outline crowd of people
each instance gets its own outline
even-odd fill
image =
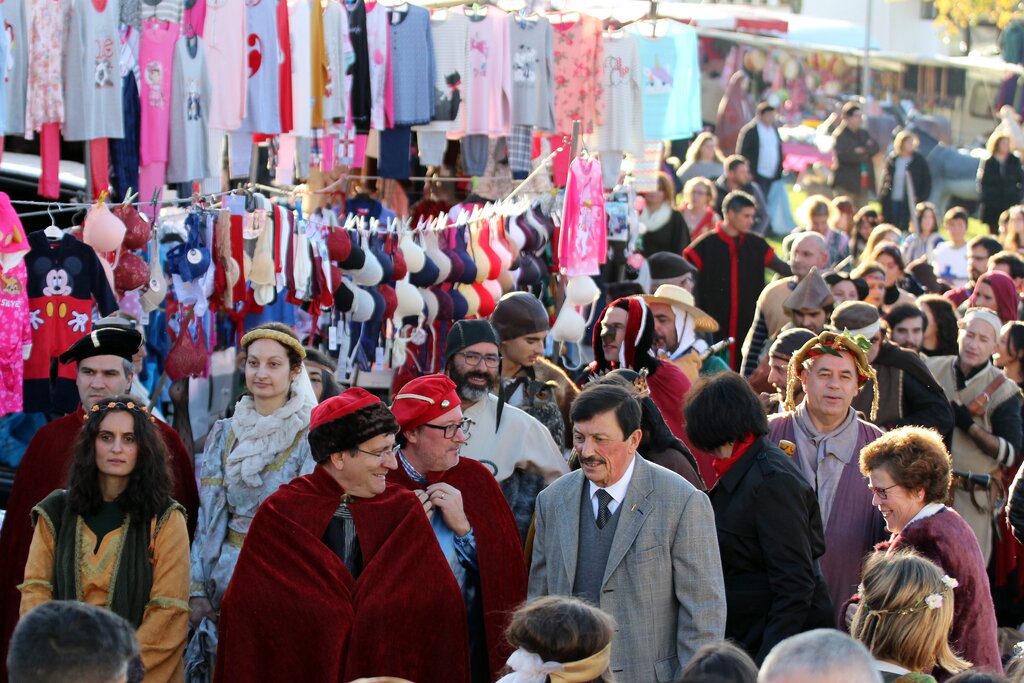
[[[640,216],[650,283],[614,283],[624,294],[598,309],[588,361],[572,369],[545,352],[553,311],[528,291],[505,293],[487,319],[458,320],[444,337],[443,372],[415,377],[388,396],[336,385],[331,355],[305,345],[288,325],[268,322],[246,331],[237,348],[243,391],[192,458],[180,435],[150,411],[132,383],[143,336],[123,318],[105,318],[58,359],[75,365],[80,409],[39,429],[19,466],[0,536],[0,631],[10,683],[66,681],[411,681],[415,683],[851,682],[1024,681],[1024,635],[1012,629],[1024,621],[1024,485],[1019,484],[1024,431],[1024,215],[1020,185],[1009,204],[984,189],[1021,169],[999,140],[980,171],[982,218],[994,231],[968,239],[969,213],[960,207],[941,212],[926,202],[929,179],[912,133],[897,135],[878,188],[879,210],[868,204],[874,144],[856,104],[846,105],[836,132],[835,199],[811,195],[800,210],[802,226],[773,248],[767,199],[782,176],[782,152],[771,105],[763,104],[738,138],[736,154],[723,158],[711,133],[697,137],[676,179],[665,173]]]

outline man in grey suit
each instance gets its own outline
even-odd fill
[[[611,654],[611,670],[620,681],[674,681],[698,647],[724,638],[726,607],[723,579],[712,507],[707,496],[675,473],[645,460],[636,452],[641,439],[639,403],[625,387],[597,382],[587,387],[573,402],[571,413],[574,446],[582,469],[563,476],[542,492],[537,500],[529,598],[546,595],[573,595],[587,600],[615,616],[618,626]]]

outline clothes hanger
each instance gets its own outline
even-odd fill
[[[54,216],[51,209],[55,204],[49,204],[47,207],[47,213],[51,221],[51,225],[44,230],[44,235],[49,241],[53,242],[60,241],[63,237],[63,230],[56,225]],[[59,209],[59,204],[56,204],[57,208]]]

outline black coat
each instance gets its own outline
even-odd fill
[[[870,136],[866,128],[854,131],[843,124],[836,130],[835,137],[832,187],[855,195],[862,191],[871,192],[875,185],[874,168],[871,157],[878,152],[878,145]],[[867,188],[862,188],[861,183],[862,166],[867,169],[868,183]],[[864,151],[857,151],[860,147]]]
[[[822,522],[815,492],[788,457],[775,445],[762,437],[723,475],[709,494],[714,511],[723,570],[727,604],[726,638],[734,640],[760,664],[774,645],[787,637],[819,627],[834,628],[833,608],[827,587],[817,562],[825,550]]]
[[[978,186],[982,208],[982,221],[994,225],[1002,212],[1012,206],[1021,202],[1024,173],[1020,158],[1011,153],[1002,167],[996,157],[990,157],[982,161],[978,175]]]
[[[913,186],[916,202],[928,201],[931,191],[932,184],[930,170],[924,157],[919,152],[914,152],[907,167]],[[889,222],[893,221],[892,195],[897,155],[894,151],[887,157],[879,194],[879,201],[881,205],[882,213]]]
[[[672,209],[669,221],[658,230],[644,234],[642,240],[642,251],[644,256],[648,258],[654,254],[661,252],[669,252],[679,255],[690,243],[690,231],[679,211]]]
[[[737,141],[736,153],[741,155],[748,160],[751,173],[757,174],[760,146],[760,138],[757,123],[757,117],[743,126],[739,134]],[[767,177],[772,181],[782,178],[783,162],[783,154],[781,138],[777,134],[778,164],[772,175]]]

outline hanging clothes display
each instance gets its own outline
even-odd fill
[[[512,88],[509,43],[509,16],[492,6],[486,6],[482,14],[467,12],[469,47],[469,76],[467,84],[467,106],[465,128],[464,132],[468,135],[502,136],[510,134]]]
[[[367,10],[363,0],[343,0],[348,18],[350,41],[352,46],[354,59],[351,68],[352,77],[351,90],[351,116],[352,124],[358,133],[364,134],[369,132],[371,119],[370,57],[367,36]]]
[[[616,184],[622,155],[629,154],[638,157],[643,156],[643,99],[641,82],[639,48],[636,37],[624,31],[616,31],[602,35],[604,58],[603,66],[605,115],[599,130],[599,145],[605,177],[604,186],[609,189]]]
[[[203,32],[207,63],[216,66],[211,71],[211,101],[209,109],[209,127],[223,131],[233,131],[239,128],[246,113],[247,70],[245,57],[246,15],[244,0],[208,0]]]
[[[24,366],[24,411],[29,412],[45,412],[68,413],[76,408],[80,399],[75,384],[76,364],[58,364],[56,381],[51,391],[50,380],[51,362],[79,339],[91,331],[93,304],[97,306],[102,316],[109,315],[117,309],[117,300],[96,254],[91,247],[67,234],[51,243],[42,232],[35,232],[28,237],[31,250],[25,259],[28,272],[27,287],[32,328],[32,352]]]
[[[389,31],[387,15],[388,9],[379,2],[370,2],[365,4],[366,36],[369,60],[370,95],[371,99],[370,128],[376,130],[382,130],[386,128],[387,92],[390,63]]]
[[[348,14],[338,0],[330,0],[323,11],[324,42],[327,61],[327,81],[325,86],[323,112],[326,121],[339,121],[343,124],[347,124],[349,117],[349,103],[352,77],[348,70],[354,60],[354,56],[348,22]]]
[[[651,23],[635,24],[626,28],[638,37],[643,79],[643,128],[645,140],[682,139],[690,138],[702,129],[700,75],[696,29],[670,21],[655,22],[653,31],[664,34],[651,38]]]
[[[6,194],[0,192],[0,310],[4,322],[0,327],[0,416],[23,411],[23,373],[26,350],[30,350],[32,341],[27,290],[27,270],[24,259],[30,249],[27,236]]]
[[[210,80],[201,38],[195,37],[180,39],[175,49],[173,86],[170,102],[170,149],[167,172],[168,182],[188,182],[212,176],[217,171],[209,166],[210,156],[207,147],[208,143],[206,115],[210,100]]]
[[[390,54],[393,76],[394,110],[394,122],[396,126],[408,126],[428,123],[435,114],[436,103],[434,98],[435,68],[434,45],[429,14],[426,9],[407,4],[405,10],[392,9],[390,25]]]
[[[167,162],[168,157],[168,140],[170,121],[169,103],[171,92],[175,45],[178,39],[179,27],[174,23],[152,19],[143,23],[139,57],[142,85],[140,93],[141,119],[140,164],[145,165]]]
[[[315,129],[323,128],[324,124],[323,102],[325,85],[328,79],[327,71],[328,67],[327,57],[325,49],[323,27],[323,10],[321,0],[316,0],[310,4],[310,27],[309,31],[310,41],[309,45],[310,55],[310,82],[312,102],[311,107],[311,127]]]
[[[555,124],[554,47],[553,29],[548,19],[540,15],[525,16],[513,15],[510,24],[510,36],[509,41],[513,92],[511,121],[513,125],[535,128],[540,131],[554,132]]]
[[[67,110],[72,113],[63,123],[63,138],[68,141],[79,141],[103,138],[120,138],[124,135],[120,67],[120,40],[118,28],[119,19],[116,0],[71,0],[70,6],[68,38],[64,52],[64,98]]]
[[[276,5],[276,20],[278,48],[278,96],[281,133],[290,133],[293,128],[291,72],[291,47],[289,13],[287,3],[277,0]]]
[[[561,272],[568,276],[599,274],[601,264],[605,263],[607,256],[607,234],[604,196],[603,192],[601,162],[587,157],[578,157],[570,163],[565,193],[561,227],[557,247],[557,257]]]
[[[7,52],[8,57],[5,81],[5,123],[2,129],[6,135],[26,135],[26,102],[29,50],[29,32],[24,0],[4,0],[0,5],[0,12],[3,16],[4,28],[10,39]]]
[[[292,134],[296,137],[309,137],[312,133],[311,121],[312,111],[311,103],[312,93],[312,83],[310,45],[310,11],[311,3],[307,0],[289,0],[288,4],[292,51],[292,95],[293,127]]]
[[[240,129],[249,133],[275,135],[281,133],[278,84],[279,79],[278,58],[279,53],[276,3],[272,0],[248,0],[245,11],[247,59],[246,114]]]
[[[463,12],[440,10],[431,15],[431,30],[433,38],[435,62],[433,87],[434,107],[433,119],[429,124],[416,127],[420,160],[424,165],[437,166],[441,165],[447,141],[447,133],[463,130],[465,126],[465,85],[468,81],[468,57],[469,41],[468,34],[469,20]]]
[[[566,134],[572,131],[574,120],[580,120],[583,133],[592,133],[600,125],[604,98],[602,84],[603,68],[602,29],[600,20],[590,16],[577,13],[577,19],[552,24],[554,32],[555,100],[555,122],[556,132]]]

